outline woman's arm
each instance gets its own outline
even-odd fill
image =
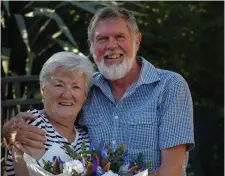
[[[14,146],[12,146],[12,157],[14,165],[14,169],[17,176],[29,176],[25,161],[24,160],[23,156],[23,152],[16,147]]]

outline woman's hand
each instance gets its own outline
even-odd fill
[[[23,156],[24,152],[18,148],[14,146],[12,146],[12,155],[15,171],[16,175],[19,176],[29,176],[25,161],[24,160]]]

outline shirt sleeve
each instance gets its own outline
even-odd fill
[[[189,88],[187,83],[182,76],[176,74],[173,78],[168,81],[163,91],[159,111],[160,122],[159,123],[159,145],[160,149],[163,149],[183,144],[187,144],[187,151],[191,151],[194,147],[194,137],[193,114],[193,107],[191,95]]]
[[[13,167],[12,153],[10,149],[8,149],[7,154],[6,168],[6,172],[5,175],[8,176],[15,176],[14,165]]]

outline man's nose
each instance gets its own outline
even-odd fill
[[[113,49],[117,47],[118,45],[116,39],[112,37],[110,37],[109,40],[107,47],[109,49]]]

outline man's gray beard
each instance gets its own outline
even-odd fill
[[[104,63],[104,59],[103,58],[101,62],[97,62],[94,57],[95,62],[99,70],[99,71],[106,79],[111,80],[117,80],[123,78],[131,69],[133,65],[134,57],[127,59],[129,58],[124,58],[124,59],[121,64],[116,65],[116,64],[108,66],[107,67]]]
[[[133,63],[135,60],[136,50],[135,43],[135,39],[134,37],[133,44],[133,53],[131,57],[132,58],[127,58],[125,54],[124,53],[124,58],[121,64],[116,65],[116,64],[108,66],[107,67],[104,63],[104,58],[101,59],[101,62],[98,62],[96,59],[95,52],[94,54],[93,49],[91,46],[90,50],[93,56],[95,62],[97,66],[99,71],[106,79],[114,81],[122,78],[130,71],[133,65]]]

